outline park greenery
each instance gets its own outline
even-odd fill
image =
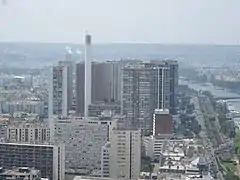
[[[198,123],[194,114],[194,112],[195,108],[193,102],[192,104],[190,100],[191,98],[192,97],[186,94],[182,94],[182,95],[180,98],[180,105],[179,103],[180,111],[180,123],[178,127],[178,132],[188,138],[193,138],[198,135],[201,130],[201,126]]]

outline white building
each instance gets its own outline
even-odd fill
[[[107,142],[102,148],[101,157],[101,177],[110,177],[110,154],[111,146],[111,142]]]
[[[19,120],[11,120],[7,127],[7,140],[9,140],[11,142],[15,142],[34,143],[40,143],[50,142],[50,127],[48,123],[46,122],[42,122],[38,120],[33,120],[27,121],[23,119],[19,119]]]
[[[86,174],[91,174],[92,170],[93,171],[101,170],[101,154],[102,146],[107,142],[109,138],[109,134],[111,133],[111,129],[116,126],[116,121],[112,120],[108,118],[104,119],[103,116],[101,119],[97,118],[93,118],[71,117],[70,116],[65,118],[64,117],[56,118],[52,117],[50,121],[52,122],[54,131],[53,138],[55,143],[61,143],[65,144],[66,148],[66,170],[69,172],[74,172]]]
[[[110,140],[111,144],[110,157],[110,177],[114,179],[134,179],[134,180],[138,179],[140,173],[141,161],[141,131],[136,129],[135,130],[131,129],[123,128],[113,129]]]
[[[69,104],[69,91],[68,84],[69,86],[68,79],[69,81],[68,74],[69,76],[68,70],[70,69],[66,66],[59,65],[52,68],[52,72],[50,80],[49,97],[48,111],[48,115],[49,117],[53,115],[62,115],[67,116],[70,109]]]

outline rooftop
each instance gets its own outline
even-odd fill
[[[97,177],[83,176],[75,176],[73,180],[116,180],[112,178],[102,177]],[[117,179],[120,180],[122,179]],[[128,179],[123,179],[126,180]]]
[[[2,167],[0,167],[0,176],[6,175],[11,176],[26,176],[32,174],[36,175],[41,171],[32,168],[26,167],[21,167],[15,168],[17,167],[10,169],[6,169]]]

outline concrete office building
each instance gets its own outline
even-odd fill
[[[120,81],[121,71],[121,63],[116,61],[108,61],[106,62],[92,62],[92,83],[91,88],[92,86],[91,95],[92,99],[91,103],[96,104],[94,103],[101,102],[118,102],[120,99],[120,95],[121,85]],[[84,64],[85,63],[81,62],[77,64],[76,69],[76,113],[80,115],[84,115],[84,96],[85,88],[84,84],[85,78],[85,73]]]
[[[110,140],[111,144],[110,157],[110,177],[114,179],[132,179],[137,180],[139,176],[140,172],[141,164],[141,132],[140,130],[136,130],[125,128],[115,128],[112,133]]]
[[[172,63],[172,61],[152,61],[149,63],[137,62],[133,63],[125,64],[122,70],[121,87],[121,106],[123,115],[126,115],[126,126],[135,126],[147,131],[151,131],[153,125],[151,119],[153,118],[154,110],[157,109],[168,109],[173,113],[174,109],[177,110],[177,80],[178,76],[177,69],[177,62]]]
[[[178,80],[179,77],[178,72],[178,62],[176,61],[167,61],[167,64],[170,68],[170,114],[175,114],[173,115],[177,114],[178,110]]]
[[[122,114],[126,116],[125,123],[127,127],[131,126],[133,127],[137,127],[147,131],[151,130],[152,125],[151,118],[151,91],[150,74],[150,70],[147,68],[145,68],[144,64],[137,64],[132,65],[128,65],[123,68],[121,83],[122,88],[121,93],[121,102]]]
[[[0,179],[3,180],[35,180],[41,180],[41,174],[40,170],[37,170],[33,168],[23,167],[16,168],[6,169],[2,167],[0,167]]]
[[[79,115],[84,116],[84,102],[85,86],[85,69],[84,62],[81,62],[76,64],[76,113]]]
[[[38,120],[34,120],[28,121],[21,118],[22,119],[16,120],[11,120],[7,126],[7,140],[11,142],[30,143],[34,143],[41,144],[46,142],[50,142],[50,127],[48,123],[49,122],[43,122],[37,119]]]
[[[116,121],[111,118],[107,117],[95,118],[91,118],[73,117],[70,116],[66,117],[57,117],[50,119],[53,126],[54,131],[53,138],[55,143],[61,143],[65,144],[66,148],[65,153],[66,151],[66,172],[72,172],[86,174],[90,174],[96,170],[101,170],[101,154],[102,146],[109,140],[109,136],[112,128],[116,126]]]
[[[170,81],[169,74],[170,72],[168,67],[163,67],[156,66],[152,67],[151,67],[150,71],[151,71],[150,81],[151,85],[151,106],[152,114],[154,111],[152,110],[157,109],[161,109],[170,108]]]
[[[69,68],[67,66],[63,66],[59,65],[52,68],[52,72],[50,80],[49,97],[48,112],[49,110],[48,115],[49,117],[53,115],[62,115],[67,116],[70,109],[69,104],[69,91],[68,84],[69,86],[68,79],[69,81],[68,75],[69,73],[68,72]]]
[[[65,158],[64,147],[59,146],[47,145],[28,144],[10,143],[6,143],[0,142],[0,167],[6,168],[19,167],[32,167],[41,171],[41,176],[44,178],[48,178],[51,180],[64,180],[65,178]]]
[[[35,100],[27,99],[28,100],[12,101],[5,101],[1,102],[1,113],[5,113],[14,114],[16,112],[22,112],[38,114],[39,116],[43,116],[44,114],[44,102],[39,100]]]
[[[153,136],[157,136],[162,135],[172,134],[172,129],[173,119],[171,114],[169,114],[169,110],[167,109],[155,109],[153,117]]]

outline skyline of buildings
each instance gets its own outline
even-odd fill
[[[21,77],[14,78],[15,85],[21,84],[21,91],[27,91],[23,98],[17,101],[8,100],[8,110],[5,104],[1,105],[2,112],[6,112],[10,115],[1,117],[0,128],[1,137],[0,152],[2,153],[0,167],[8,168],[25,166],[35,168],[41,171],[41,176],[55,180],[63,180],[65,173],[76,173],[98,177],[107,177],[115,179],[138,179],[141,171],[142,143],[142,137],[147,133],[154,136],[163,135],[172,135],[172,115],[177,112],[178,63],[174,61],[156,61],[128,60],[97,62],[93,60],[92,37],[87,32],[84,37],[85,44],[84,61],[76,63],[72,60],[70,52],[66,53],[66,58],[50,68],[50,73],[44,77],[49,79],[46,83],[39,80],[38,83],[48,84],[48,87],[42,87],[38,84],[36,89],[33,89],[31,84],[27,89]],[[38,99],[43,101],[34,101],[34,97]],[[33,101],[28,100],[31,94]],[[48,114],[44,114],[47,109]],[[166,113],[156,113],[161,111]],[[17,159],[17,155],[22,157]],[[30,165],[32,161],[36,163]]]

